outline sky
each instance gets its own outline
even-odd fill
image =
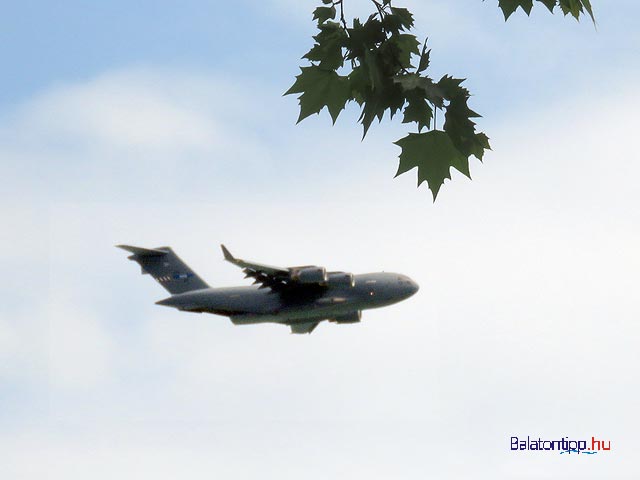
[[[520,12],[505,23],[494,2],[429,0],[404,2],[416,15],[417,33],[431,44],[433,76],[447,73],[466,78],[473,109],[483,114],[478,126],[490,136],[493,150],[471,165],[472,181],[453,171],[434,204],[425,185],[417,190],[415,171],[394,179],[399,149],[391,143],[408,132],[398,121],[375,124],[363,142],[355,108],[347,108],[333,128],[326,111],[297,125],[297,99],[285,96],[311,43],[313,2],[284,1],[188,2],[12,2],[0,17],[0,58],[7,67],[0,81],[0,266],[5,273],[0,305],[0,475],[11,479],[150,478],[433,478],[528,479],[638,478],[639,322],[640,221],[636,135],[640,74],[639,4],[629,1],[593,2],[597,25],[534,10],[530,19]],[[384,270],[402,272],[420,283],[421,290],[409,300],[384,309],[365,311],[359,325],[322,324],[309,336],[296,336],[280,325],[233,326],[225,317],[182,313],[153,304],[167,294],[113,245],[123,243],[151,247],[169,245],[212,286],[248,284],[239,271],[221,258],[220,242],[240,257],[282,266],[312,264],[359,273]],[[510,437],[610,440],[612,451],[586,456],[510,451]],[[347,15],[366,15],[367,1],[349,1]]]

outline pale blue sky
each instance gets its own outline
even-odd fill
[[[314,2],[269,2],[207,2],[189,0],[181,3],[144,1],[100,3],[79,1],[43,2],[14,2],[5,6],[0,24],[0,60],[8,67],[0,82],[0,105],[12,105],[49,86],[88,78],[107,70],[133,65],[155,65],[170,67],[215,70],[233,75],[256,77],[280,89],[287,89],[298,58],[305,53],[314,27],[307,14]],[[640,8],[633,0],[616,1],[614,9],[607,3],[596,6],[598,33],[586,19],[579,24],[568,18],[549,16],[543,8],[534,9],[534,21],[528,21],[522,12],[516,13],[506,25],[493,1],[459,0],[458,5],[446,6],[447,2],[414,2],[419,34],[430,36],[434,51],[433,62],[437,73],[446,72],[469,77],[485,113],[493,104],[499,107],[521,101],[516,94],[520,91],[540,100],[542,89],[566,81],[572,85],[585,76],[626,65],[638,66],[636,21]],[[356,12],[365,12],[358,0]]]
[[[434,74],[464,75],[493,147],[484,164],[472,160],[473,182],[458,175],[444,185],[435,205],[425,187],[416,190],[414,171],[395,179],[398,149],[391,143],[408,131],[397,121],[374,125],[363,143],[353,107],[332,128],[325,112],[296,126],[297,99],[281,96],[294,79],[315,27],[309,18],[314,2],[276,0],[268,2],[91,2],[12,2],[0,16],[0,59],[7,68],[0,80],[0,191],[0,266],[8,278],[0,295],[0,475],[4,478],[129,478],[121,472],[140,473],[134,478],[391,478],[636,478],[640,473],[633,446],[638,432],[638,375],[640,220],[636,138],[640,74],[639,3],[593,1],[599,27],[538,11],[528,20],[521,12],[505,24],[494,2],[475,0],[409,0],[421,37],[430,36]],[[314,263],[355,272],[385,270],[405,272],[421,284],[420,294],[397,306],[365,313],[361,325],[321,325],[310,337],[294,337],[282,326],[233,327],[224,317],[189,315],[153,305],[166,294],[113,244],[170,245],[213,286],[243,284],[242,274],[223,262],[217,245],[223,242],[242,257],[279,265]],[[594,459],[516,456],[507,450],[509,435],[604,436],[616,446],[610,456]],[[365,0],[348,1],[347,15],[362,10]]]

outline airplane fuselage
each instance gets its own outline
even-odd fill
[[[310,290],[291,291],[287,293],[277,292],[256,285],[224,288],[205,288],[175,295],[156,303],[186,311],[211,313],[230,317],[233,322],[239,324],[247,324],[269,322],[281,323],[306,322],[313,320],[345,318],[349,315],[362,310],[387,306],[408,298],[418,290],[417,284],[406,276],[394,273],[382,272],[356,275],[352,284],[327,285]]]

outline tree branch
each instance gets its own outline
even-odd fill
[[[344,30],[348,33],[347,25],[346,22],[344,14],[344,8],[343,6],[344,0],[339,0],[334,3],[334,5],[339,5],[340,11],[340,21],[343,26]]]
[[[376,0],[372,0],[372,1],[376,7],[377,10],[381,20],[383,20],[384,14],[384,6],[381,4]]]

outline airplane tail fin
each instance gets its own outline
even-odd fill
[[[117,247],[132,253],[128,258],[140,264],[142,270],[142,274],[149,274],[162,286],[171,294],[177,294],[210,287],[206,282],[205,282],[178,257],[170,247],[160,247],[153,249],[148,249],[126,245],[117,245]]]

